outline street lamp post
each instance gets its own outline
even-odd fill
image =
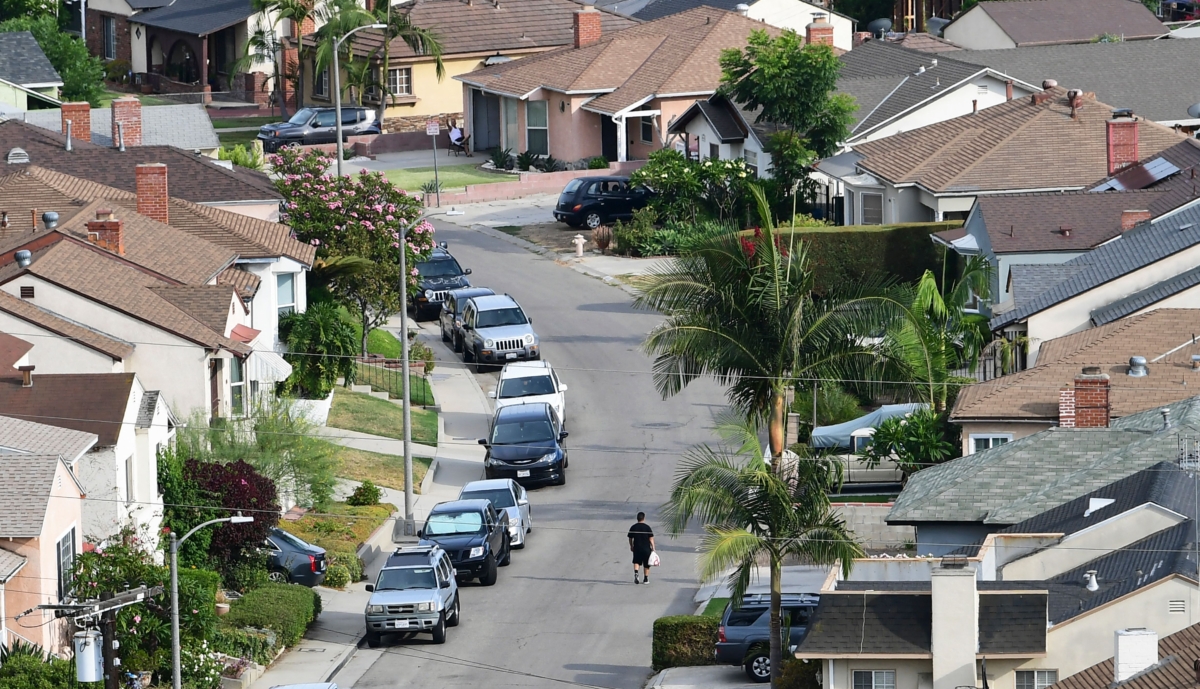
[[[173,530],[170,534],[170,567],[172,651],[173,673],[172,683],[173,689],[181,689],[181,670],[180,645],[178,595],[178,573],[177,558],[179,546],[200,529],[218,523],[225,523],[240,524],[254,522],[254,516],[243,516],[240,512],[233,516],[206,521],[190,530],[179,540]]]
[[[336,168],[338,177],[342,176],[343,143],[341,107],[339,53],[342,42],[357,32],[366,29],[387,29],[387,24],[372,24],[358,27],[348,32],[340,38],[335,40],[333,55],[333,65],[336,130]]]
[[[402,368],[402,413],[404,430],[403,439],[403,449],[405,480],[404,511],[405,515],[404,528],[404,536],[412,536],[415,532],[413,509],[414,496],[412,466],[411,431],[410,368],[410,351],[407,314],[408,298],[407,237],[408,227],[401,228],[400,245],[400,283],[402,299],[401,320]]]

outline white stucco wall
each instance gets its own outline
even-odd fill
[[[121,422],[121,428],[115,445],[95,448],[81,459],[77,466],[78,476],[87,496],[83,510],[83,536],[94,542],[116,534],[124,525],[142,527],[148,525],[132,518],[139,500],[145,496],[127,493],[127,472],[132,464],[134,481],[145,481],[145,472],[138,467],[136,421],[144,393],[142,386],[135,377]],[[155,486],[151,493],[158,494]],[[152,480],[156,486],[156,477]]]
[[[970,50],[1000,49],[1015,48],[1016,44],[981,7],[977,6],[966,12],[943,30],[944,39]]]
[[[799,0],[759,0],[750,4],[749,18],[756,19],[779,28],[790,29],[803,37],[806,33],[806,28],[813,20],[813,14],[818,12],[823,13],[834,28],[834,47],[848,51],[853,47],[853,39],[854,21],[848,17],[832,13],[828,9]]]
[[[882,126],[865,133],[859,132],[848,141],[849,145],[883,138],[951,119],[971,113],[976,106],[971,102],[976,100],[979,111],[1007,101],[1005,81],[984,72],[956,89],[946,91],[939,97]],[[1014,83],[1014,99],[1030,95],[1031,91]],[[926,69],[935,73],[938,68],[933,66]],[[866,113],[859,112],[859,117],[865,117]],[[944,86],[951,85],[945,81]]]
[[[261,284],[251,303],[251,314],[248,326],[261,331],[260,341],[268,343],[279,351],[278,328],[278,275],[283,274],[293,274],[296,303],[296,311],[301,312],[306,311],[306,278],[307,272],[300,263],[285,257],[261,262],[239,262],[240,267],[259,277]]]
[[[27,354],[28,364],[36,366],[37,373],[107,373],[123,371],[122,362],[114,360],[110,357],[70,339],[44,329],[4,312],[0,312],[0,331],[27,341],[35,347]],[[38,299],[28,300],[37,304]]]
[[[744,158],[747,150],[755,152],[757,156],[758,177],[763,178],[770,178],[771,155],[764,150],[764,146],[753,136],[749,136],[741,143],[720,144],[720,159],[729,159]],[[692,119],[684,129],[690,138],[699,140],[700,152],[702,160],[709,157],[709,144],[719,140],[706,119],[702,116],[697,116]]]
[[[91,10],[110,13],[128,17],[132,15],[133,11],[129,5],[125,0],[89,0],[86,6],[87,10]]]
[[[1023,438],[1051,427],[1051,424],[1038,422],[956,422],[962,429],[962,448],[963,456],[973,454],[971,446],[971,435],[1012,435],[1011,441]]]

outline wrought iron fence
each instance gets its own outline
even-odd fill
[[[391,399],[401,399],[403,388],[403,369],[400,360],[382,359],[371,359],[356,361],[356,385],[370,385],[374,391],[388,392]],[[428,380],[421,368],[414,366],[410,369],[410,404],[426,407],[433,406],[435,403]]]

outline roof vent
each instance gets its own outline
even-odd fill
[[[964,569],[968,564],[968,558],[964,556],[948,556],[941,559],[941,567],[945,569]]]
[[[1086,590],[1094,592],[1099,589],[1097,578],[1097,570],[1089,570],[1085,572]]]
[[[1178,231],[1185,231],[1193,228],[1194,227],[1194,223],[1185,223],[1187,224],[1180,225],[1178,229],[1180,230]]]
[[[8,152],[7,157],[7,164],[27,164],[31,162],[28,154],[23,148],[15,147]]]
[[[1168,408],[1159,409],[1163,419],[1163,424],[1161,430],[1166,430],[1171,427],[1170,414],[1170,409]]]
[[[1055,87],[1058,85],[1057,81],[1053,79],[1047,79],[1042,82],[1042,86],[1043,90],[1047,90]]]
[[[1085,375],[1101,375],[1102,371],[1101,367],[1097,366],[1084,366],[1081,372]]]
[[[32,253],[28,250],[22,250],[15,252],[14,257],[19,267],[24,268],[28,267],[32,261]]]
[[[1131,108],[1117,108],[1112,111],[1112,119],[1127,118],[1131,118],[1135,115]]]
[[[59,213],[52,211],[46,211],[41,215],[45,228],[48,230],[56,228],[59,220]]]
[[[735,9],[740,15],[744,16],[748,16],[750,10],[750,6],[744,3],[740,3],[736,5]]]
[[[1129,368],[1126,374],[1130,377],[1146,377],[1148,374],[1146,357],[1138,356],[1132,356],[1129,361]]]

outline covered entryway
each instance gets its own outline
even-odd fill
[[[610,162],[614,162],[618,160],[618,135],[617,126],[613,119],[608,115],[601,115],[602,156]]]
[[[472,145],[472,149],[478,151],[487,151],[501,146],[500,127],[500,100],[498,96],[487,94],[477,89],[472,89],[472,100],[471,104],[472,114]]]

